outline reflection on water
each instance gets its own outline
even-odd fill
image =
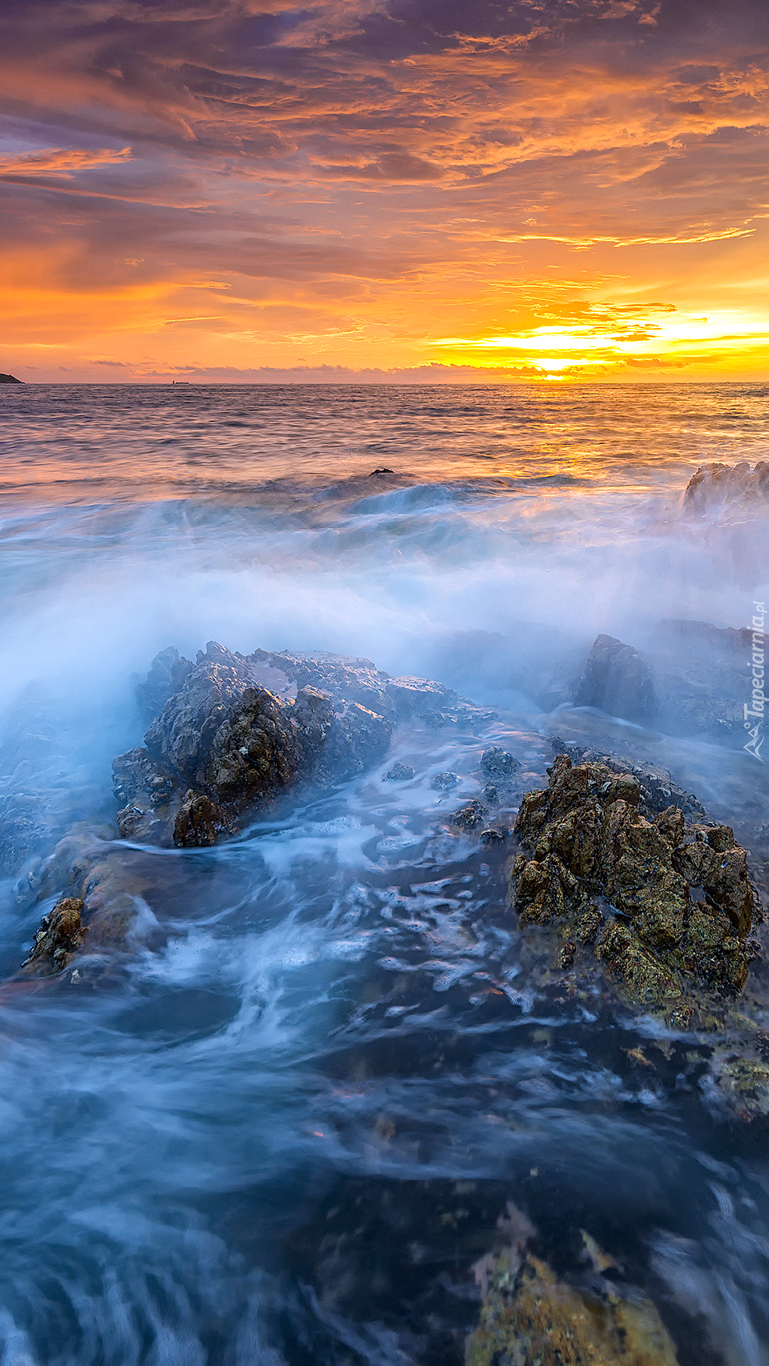
[[[543,783],[553,732],[592,743],[595,732],[673,770],[750,844],[758,863],[767,782],[759,765],[730,748],[601,721],[589,712],[543,713],[541,674],[559,659],[575,670],[598,629],[641,644],[660,617],[685,616],[742,626],[762,582],[766,521],[683,523],[679,492],[700,459],[765,457],[768,392],[749,385],[594,391],[29,388],[1,394],[4,443],[1,794],[29,793],[50,844],[68,830],[115,853],[109,761],[140,738],[131,679],[170,641],[189,654],[213,637],[234,648],[323,648],[373,657],[381,668],[437,675],[499,712],[478,734],[403,726],[382,769],[259,824],[228,846],[183,852],[119,845],[119,857],[141,913],[134,948],[81,991],[60,984],[6,988],[0,993],[1,1339],[4,1366],[124,1366],[142,1364],[457,1366],[480,1309],[473,1265],[500,1241],[498,1221],[511,1201],[528,1215],[540,1254],[560,1276],[582,1264],[585,1231],[657,1305],[684,1366],[760,1366],[768,1361],[769,1207],[763,1122],[739,1123],[710,1094],[701,1044],[620,1012],[599,988],[578,999],[535,973],[503,898],[504,851],[447,830],[445,814],[479,792],[481,751],[501,743],[521,759],[524,787]],[[6,975],[20,963],[41,911],[10,874],[0,885],[0,959]],[[416,770],[408,783],[381,782],[396,758]],[[430,784],[445,769],[460,777],[447,795]]]

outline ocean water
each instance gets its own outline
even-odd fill
[[[497,713],[475,734],[403,726],[383,768],[258,823],[237,841],[207,850],[122,849],[138,915],[129,954],[79,990],[50,984],[0,987],[0,1360],[4,1366],[401,1366],[458,1366],[480,1306],[472,1267],[494,1244],[508,1202],[524,1209],[554,1267],[576,1264],[585,1230],[659,1306],[684,1366],[769,1364],[769,1178],[766,1123],[731,1114],[691,1060],[697,1045],[596,996],[594,1007],[541,987],[504,900],[504,855],[447,829],[446,813],[479,791],[479,756],[492,743],[514,751],[531,786],[543,784],[554,734],[623,746],[665,765],[744,841],[761,870],[767,770],[738,748],[631,727],[569,706],[548,694],[550,672],[574,672],[601,630],[643,648],[660,619],[689,618],[742,628],[767,590],[767,513],[686,518],[681,493],[700,462],[769,459],[769,386],[463,387],[29,386],[0,389],[0,757],[0,798],[33,791],[50,844],[71,830],[115,855],[110,760],[142,737],[132,689],[156,652],[170,643],[189,656],[213,638],[233,649],[321,649],[372,658],[381,669],[434,676]],[[25,956],[43,910],[22,869],[0,881],[0,969],[8,978]],[[411,783],[380,781],[395,757],[415,767]],[[430,778],[449,768],[461,777],[455,793],[442,797]],[[632,1062],[639,1046],[656,1059],[653,1068]]]

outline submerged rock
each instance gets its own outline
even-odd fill
[[[677,1366],[676,1348],[653,1302],[636,1287],[624,1283],[612,1258],[603,1253],[591,1236],[583,1232],[584,1258],[588,1268],[563,1277],[526,1246],[536,1233],[524,1215],[511,1204],[499,1226],[511,1236],[509,1246],[482,1259],[474,1269],[483,1300],[479,1324],[467,1339],[466,1366]]]
[[[415,771],[413,767],[398,761],[385,773],[383,781],[407,781],[412,779],[415,775]]]
[[[453,790],[459,783],[459,778],[457,774],[452,771],[442,771],[435,775],[431,781],[430,787],[436,791],[447,792]]]
[[[451,818],[451,823],[461,829],[468,831],[478,830],[485,825],[488,812],[483,803],[477,799],[473,799],[453,814]]]
[[[692,995],[706,991],[736,995],[748,979],[749,954],[746,942],[752,925],[754,905],[745,850],[737,845],[730,827],[687,821],[681,808],[673,804],[658,812],[645,804],[640,777],[596,761],[573,765],[567,754],[560,754],[552,766],[547,790],[529,793],[522,801],[514,829],[525,851],[516,858],[511,871],[511,888],[521,925],[555,925],[568,945],[588,943],[623,993],[633,1004],[665,1010],[679,1024],[687,1024],[693,1012]]]

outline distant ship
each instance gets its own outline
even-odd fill
[[[187,385],[191,382],[182,380],[180,381],[172,380],[172,385]]]

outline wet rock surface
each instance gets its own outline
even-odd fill
[[[116,820],[121,836],[187,846],[211,844],[237,830],[239,822],[275,803],[283,795],[308,782],[322,789],[365,772],[387,753],[395,723],[416,718],[433,725],[465,723],[489,716],[437,682],[413,677],[391,677],[364,659],[256,651],[248,657],[211,642],[193,664],[170,649],[159,654],[137,692],[142,708],[161,707],[146,732],[144,745],[117,757],[113,766],[115,792],[122,804]],[[396,765],[387,776],[402,780],[408,766]]]
[[[415,771],[412,766],[398,761],[384,774],[383,781],[394,782],[409,781],[415,777]]]
[[[753,468],[748,461],[743,461],[732,465],[719,462],[712,462],[699,467],[688,483],[683,497],[683,509],[687,515],[704,515],[717,508],[752,503],[769,499],[769,462],[759,460]]]
[[[521,926],[554,925],[560,936],[559,966],[570,967],[580,946],[588,946],[626,999],[639,1007],[663,1010],[676,1025],[687,1026],[706,993],[737,995],[748,978],[750,950],[748,940],[754,917],[754,897],[748,874],[746,853],[728,826],[689,820],[674,798],[663,810],[654,794],[649,804],[639,774],[618,772],[619,765],[593,761],[576,763],[564,752],[553,763],[547,790],[529,793],[522,801],[514,829],[523,849],[511,868],[511,891]]]
[[[676,1348],[653,1302],[637,1287],[624,1283],[618,1268],[584,1232],[586,1270],[560,1277],[551,1265],[530,1248],[536,1233],[524,1214],[511,1205],[500,1224],[511,1235],[510,1245],[495,1256],[490,1254],[476,1265],[476,1277],[484,1299],[479,1324],[467,1339],[466,1366],[578,1366],[677,1366]]]
[[[164,690],[177,679],[182,685],[169,696],[147,731],[144,745],[117,758],[113,768],[116,795],[124,803],[117,817],[120,833],[128,837],[172,841],[181,846],[210,844],[236,830],[238,819],[263,808],[301,783],[312,781],[321,786],[356,775],[385,755],[391,739],[392,721],[361,702],[385,700],[372,666],[357,667],[325,661],[315,668],[299,657],[282,657],[283,669],[262,652],[246,657],[211,642],[194,665],[166,651],[154,662],[139,699],[160,701]],[[310,678],[330,686],[320,688],[308,682]]]
[[[61,972],[67,967],[82,944],[85,931],[81,921],[84,905],[82,898],[66,897],[61,899],[43,919],[36,935],[31,953],[23,966],[23,971],[31,975],[47,976]]]

